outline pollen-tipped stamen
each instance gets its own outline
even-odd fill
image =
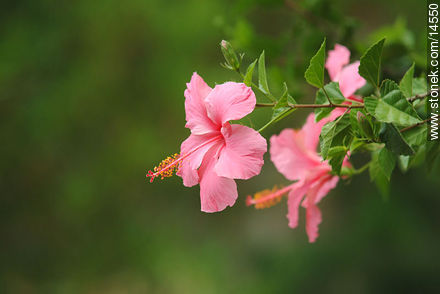
[[[151,171],[150,169],[146,174],[146,178],[150,177],[150,184],[157,177],[161,177],[162,180],[167,177],[171,177],[173,174],[178,172],[182,165],[183,160],[201,148],[207,145],[212,143],[220,138],[223,135],[217,135],[207,140],[201,144],[195,147],[191,150],[182,154],[175,154],[166,158],[156,167]]]
[[[273,190],[268,189],[255,193],[253,197],[249,195],[246,200],[246,204],[247,206],[254,205],[256,209],[262,209],[271,207],[275,205],[280,202],[283,196],[289,191],[291,187],[289,186],[279,189],[275,186],[271,189]]]
[[[175,155],[169,156],[165,159],[156,167],[154,167],[153,171],[149,170],[146,174],[146,178],[150,177],[150,184],[155,178],[159,177],[162,179],[169,177],[171,177],[174,173],[178,171],[180,167],[182,157],[178,154],[176,153]]]

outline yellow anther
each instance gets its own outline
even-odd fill
[[[153,181],[156,177],[160,177],[162,179],[169,177],[170,177],[176,172],[179,170],[181,164],[180,155],[176,153],[175,155],[169,156],[163,160],[161,162],[157,167],[154,167],[153,171],[149,170],[146,175],[146,177],[150,177],[150,182],[154,182]]]
[[[268,189],[255,193],[253,198],[250,196],[247,197],[246,202],[247,206],[254,205],[256,209],[261,209],[268,208],[273,206],[281,201],[282,197],[289,190],[283,189],[279,189],[275,186],[271,189],[273,190]]]

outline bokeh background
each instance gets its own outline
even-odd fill
[[[325,35],[330,49],[336,41],[351,48],[353,60],[359,57],[365,48],[385,34],[388,38],[384,52],[384,75],[398,80],[415,59],[417,76],[423,72],[425,65],[425,5],[424,1],[333,0],[272,1],[268,0],[212,1],[109,0],[2,1],[0,7],[0,293],[435,293],[439,291],[440,190],[438,169],[428,172],[423,164],[405,174],[397,171],[393,174],[390,199],[384,201],[365,173],[348,183],[341,182],[320,204],[323,214],[319,240],[314,244],[308,244],[304,228],[304,210],[300,216],[300,226],[294,230],[288,229],[285,202],[269,209],[259,211],[245,206],[245,195],[286,182],[267,158],[262,174],[248,181],[239,181],[239,198],[235,206],[220,213],[208,214],[200,212],[199,187],[185,188],[178,177],[148,184],[144,173],[170,154],[178,152],[180,144],[190,133],[184,127],[183,90],[195,70],[211,85],[239,78],[218,65],[223,61],[218,44],[223,39],[229,40],[238,51],[246,53],[245,63],[252,61],[265,48],[270,85],[275,93],[279,93],[281,82],[286,80],[292,95],[301,102],[312,102],[313,90],[302,77],[307,64]],[[299,111],[263,134],[267,137],[285,127],[300,127],[308,111]],[[270,117],[269,109],[256,111],[249,122],[257,128]]]

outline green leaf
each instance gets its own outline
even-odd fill
[[[332,82],[330,83],[325,85],[324,88],[329,96],[330,100],[335,104],[339,104],[345,101],[345,97],[343,95],[340,90],[339,85],[337,82]],[[333,109],[331,108],[319,108],[315,109],[315,121],[317,122],[321,120],[322,118],[326,117],[330,114]],[[323,89],[319,89],[316,94],[315,104],[328,104],[328,100],[326,95],[325,94]]]
[[[427,157],[427,146],[432,142],[425,142],[427,143],[420,146],[419,146],[414,155],[408,156],[406,156],[402,155],[398,156],[398,160],[399,166],[402,171],[402,172],[406,172],[410,167],[416,166],[421,164],[425,162],[428,167],[433,161]]]
[[[405,140],[402,136],[401,132],[392,124],[384,123],[382,127],[379,135],[382,142],[386,144],[387,148],[393,152],[398,155],[410,155],[414,154],[414,150],[411,147]]]
[[[318,88],[322,88],[324,85],[324,74],[325,52],[326,42],[325,38],[319,49],[315,55],[314,55],[310,61],[309,67],[307,69],[304,76],[306,80],[309,84]]]
[[[265,52],[263,51],[260,56],[259,58],[258,65],[259,86],[259,88],[264,94],[268,94],[270,93],[268,85],[266,72],[265,59]]]
[[[381,97],[383,97],[390,93],[391,91],[395,90],[399,90],[399,87],[396,82],[395,82],[391,80],[387,79],[383,81],[381,85],[380,90]]]
[[[420,78],[414,78],[412,82],[412,89],[413,95],[417,95],[424,94],[428,92],[426,78],[422,77],[418,77]]]
[[[327,158],[329,149],[335,146],[345,146],[349,145],[352,137],[350,131],[350,119],[348,114],[345,114],[334,121],[330,122],[324,125],[321,131],[320,140],[321,156],[325,159]]]
[[[401,170],[402,172],[406,172],[408,169],[410,164],[411,158],[411,156],[403,155],[399,155],[397,159]]]
[[[372,159],[369,166],[369,172],[371,181],[373,181],[379,190],[384,199],[388,199],[389,197],[389,182],[380,165],[379,158],[379,154],[380,150],[372,153]]]
[[[376,43],[371,46],[364,54],[360,59],[359,74],[372,84],[378,87],[380,83],[381,56],[382,52],[383,46],[385,39],[382,39]]]
[[[414,118],[419,122],[420,118],[414,108],[407,100],[400,90],[393,90],[385,95],[382,99],[382,101],[405,113],[410,115]]]
[[[353,110],[349,112],[350,118],[351,127],[354,134],[360,137],[362,137],[362,133],[360,127],[358,119],[358,116],[356,110]]]
[[[249,87],[251,87],[252,83],[253,72],[256,64],[258,60],[256,59],[254,62],[249,65],[246,71],[245,75],[243,79],[243,82]]]
[[[283,94],[276,104],[273,108],[273,112],[271,120],[267,123],[261,128],[260,127],[259,132],[263,131],[266,128],[270,125],[284,118],[297,109],[289,107],[289,104],[296,104],[296,101],[290,95],[288,92],[287,86],[284,82],[284,89]]]
[[[294,99],[289,95],[288,90],[286,83],[284,83],[283,88],[283,93],[281,97],[277,102],[273,109],[272,119],[276,118],[276,121],[280,120],[295,110],[297,108],[292,108],[288,105],[290,104],[294,104],[296,103]]]
[[[412,96],[413,88],[413,80],[415,63],[412,64],[412,65],[407,71],[400,82],[400,84],[399,85],[401,90],[405,97],[407,97],[407,98]]]
[[[354,152],[365,145],[365,142],[363,141],[358,138],[354,137],[352,141],[351,142],[350,147],[349,149],[352,154]]]
[[[402,133],[401,133],[406,142],[412,147],[415,148],[426,143],[427,141],[427,132],[428,130],[426,125],[422,125],[415,128],[406,131]]]
[[[421,121],[417,113],[412,106],[407,100],[404,96],[401,91],[397,90],[393,90],[382,98],[378,99],[371,97],[364,97],[364,103],[366,108],[368,112],[381,122],[394,123],[400,126],[407,126],[415,124]]]
[[[343,161],[347,153],[347,148],[344,146],[334,146],[336,147],[331,147],[328,151],[329,164],[331,165],[332,169],[333,172],[339,175],[340,174]]]
[[[326,91],[330,99],[333,104],[339,104],[346,100],[342,93],[340,89],[339,84],[338,82],[330,82],[330,83],[326,85],[323,87],[325,91]],[[318,92],[321,91],[323,92],[321,88]]]
[[[396,162],[396,158],[394,154],[386,148],[382,148],[379,152],[378,155],[379,165],[382,170],[383,173],[389,182],[393,170],[395,166]]]

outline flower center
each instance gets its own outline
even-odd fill
[[[160,177],[162,181],[164,178],[171,177],[173,174],[178,172],[182,165],[183,160],[187,158],[196,151],[205,146],[219,139],[222,135],[218,135],[211,138],[202,143],[189,151],[189,152],[182,154],[175,153],[174,155],[169,156],[160,162],[158,166],[154,167],[153,171],[149,170],[146,174],[146,178],[150,177],[150,183],[152,183],[155,178]]]

